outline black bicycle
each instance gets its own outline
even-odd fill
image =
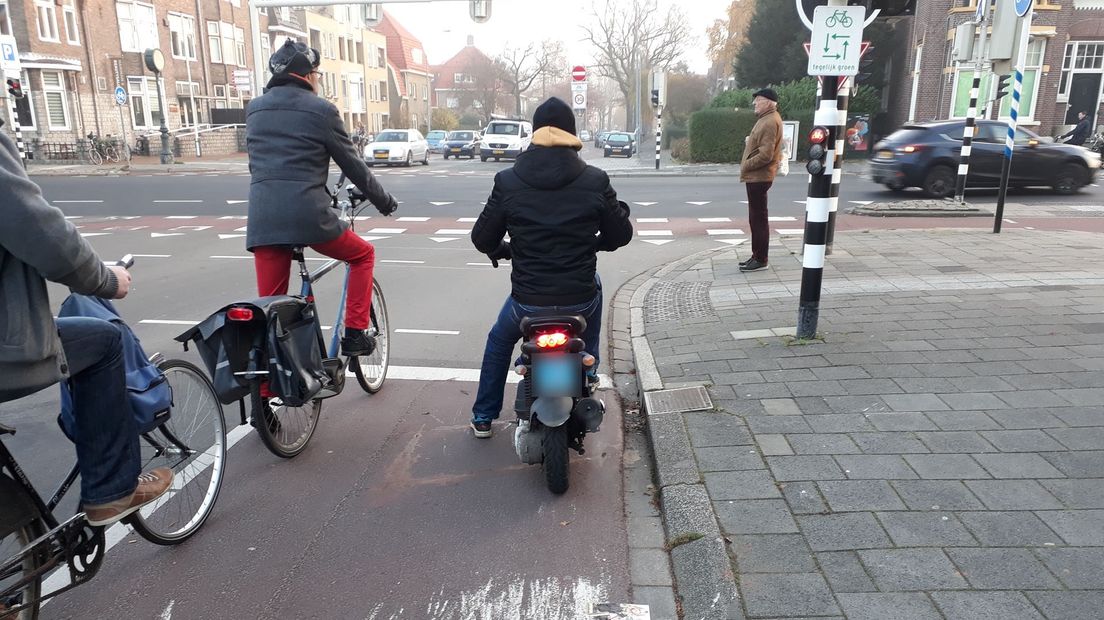
[[[198,531],[212,511],[224,477],[227,442],[223,412],[211,382],[200,368],[182,359],[168,359],[156,353],[150,359],[164,374],[172,391],[171,407],[152,431],[142,434],[140,444],[143,471],[165,466],[174,470],[173,484],[165,494],[123,520],[148,541],[161,545],[180,544]],[[100,568],[106,551],[105,528],[90,526],[83,511],[61,522],[53,513],[79,475],[76,463],[48,501],[43,500],[4,443],[0,440],[0,561],[0,619],[34,620],[42,602],[90,580]],[[68,570],[69,584],[55,591],[43,594],[41,585],[48,574],[63,567]],[[0,439],[16,435],[16,429],[0,424]],[[129,267],[134,262],[128,256],[117,264]]]

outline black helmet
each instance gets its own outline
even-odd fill
[[[281,48],[272,55],[269,61],[269,68],[274,77],[288,74],[293,74],[305,77],[320,65],[320,55],[318,51],[302,43],[288,39]]]

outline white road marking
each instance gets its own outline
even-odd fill
[[[255,257],[251,255],[211,255],[208,259],[231,260],[251,260]],[[305,261],[327,261],[331,259],[322,257],[306,257]]]
[[[706,218],[697,218],[698,222],[703,223],[727,223],[733,221],[727,217],[708,217]]]
[[[804,234],[804,229],[782,229],[780,228],[775,231],[780,235],[795,236]]]
[[[397,380],[430,381],[441,381],[478,382],[481,369],[475,368],[418,367],[414,366],[390,366],[388,369],[387,378]],[[607,374],[599,373],[600,388],[608,389],[613,386],[611,378]],[[521,377],[514,372],[510,372],[507,379],[508,383],[520,383]]]
[[[807,201],[805,200],[795,200],[794,203],[803,205],[807,204]]]
[[[154,200],[153,202],[156,204],[187,204],[202,203],[204,200]],[[188,217],[195,217],[193,216],[175,216],[177,220],[178,219],[182,219]],[[173,219],[174,216],[169,216],[169,219]]]
[[[394,333],[416,334],[427,335],[459,335],[460,331],[444,330],[435,330],[413,329],[395,329]]]
[[[873,201],[857,201],[853,200],[848,202],[852,203],[850,204],[855,204],[863,206],[866,206],[873,203]]]
[[[636,223],[668,223],[668,218],[636,218]]]
[[[221,220],[248,220],[247,216],[222,216],[217,219]]]
[[[429,220],[429,217],[413,217],[408,216],[404,217],[400,217],[395,221],[404,222],[425,222]]]
[[[470,217],[462,217],[455,220],[459,223],[474,223],[476,222],[478,218]]]
[[[370,234],[385,234],[389,235],[394,234],[400,234],[404,233],[408,229],[402,228],[374,228],[366,232]]]
[[[440,229],[433,234],[438,235],[466,235],[471,233],[471,229]]]
[[[659,203],[655,202],[634,202],[633,204],[641,206],[652,206]]]
[[[175,599],[169,601],[169,603],[159,617],[159,620],[171,620],[172,616],[172,611],[175,604]],[[208,175],[211,176],[216,176],[214,175]]]
[[[742,238],[740,239],[717,239],[717,241],[734,246],[741,244],[747,241],[747,238]]]
[[[386,259],[379,261],[380,263],[399,264],[425,264],[425,261],[417,260],[403,260]]]
[[[704,206],[712,203],[710,202],[712,201],[689,201],[685,204],[689,204],[697,206]]]
[[[449,202],[444,202],[430,201],[430,204],[436,206],[445,206],[449,205],[454,204],[454,202],[448,201]]]
[[[673,236],[673,232],[669,230],[640,230],[636,232],[638,236]]]
[[[235,232],[246,232],[248,227],[244,226],[236,229],[235,228]]]
[[[769,222],[790,221],[796,221],[796,218],[792,216],[772,216],[767,218]]]
[[[80,219],[84,216],[65,216],[65,219],[68,220]]]
[[[236,234],[219,234],[218,236],[220,240],[224,240],[229,239],[245,237],[246,235],[243,233],[238,233]]]
[[[169,229],[172,231],[191,231],[198,232],[210,229],[213,226],[193,226],[188,225],[184,226],[180,226]]]
[[[227,205],[241,204],[246,203],[249,201],[247,200],[226,200]]]
[[[745,200],[740,200],[742,201],[738,201],[742,204],[749,204],[749,201]]]
[[[54,200],[50,202],[52,202],[55,204],[99,204],[105,202],[102,200]],[[75,217],[82,217],[80,216],[72,216]]]
[[[170,258],[172,255],[160,254],[131,254],[135,258]]]
[[[391,237],[385,236],[380,236],[362,235],[361,238],[365,241],[371,242],[381,240],[388,239]]]
[[[147,320],[140,320],[138,324],[165,325],[193,326],[199,323],[198,321],[178,320],[145,319]]]
[[[169,237],[176,236],[184,236],[186,233],[150,233],[151,238]]]
[[[673,242],[673,239],[644,239],[643,242],[651,244],[658,246],[661,246],[665,244]]]
[[[1013,224],[1017,224],[1018,222],[1015,221],[1010,219],[1004,218],[1003,221],[1007,223]]]
[[[461,237],[430,237],[434,242],[441,243],[452,241],[459,239]]]
[[[493,267],[493,263],[488,263],[490,262],[485,263],[477,262],[469,262],[465,264],[468,266],[491,267]]]
[[[88,237],[103,236],[111,234],[112,233],[104,232],[96,232],[94,233],[81,233],[82,238],[83,237]]]
[[[744,231],[740,229],[708,229],[707,234],[711,236],[724,235],[745,235]]]

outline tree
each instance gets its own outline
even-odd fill
[[[435,108],[432,113],[432,127],[436,130],[452,131],[459,128],[460,120],[456,113],[446,108]]]
[[[500,95],[505,89],[505,72],[501,63],[479,55],[471,60],[467,65],[464,71],[472,80],[469,88],[461,92],[460,101],[461,109],[472,109],[480,116],[483,126],[491,120],[491,115],[497,112],[500,102]]]
[[[582,28],[585,38],[595,49],[595,61],[591,66],[594,71],[613,80],[626,100],[626,126],[635,128],[634,117],[641,104],[635,89],[639,78],[641,85],[641,95],[647,90],[650,72],[655,69],[667,69],[680,59],[692,37],[685,15],[676,4],[672,4],[664,15],[659,9],[658,0],[604,0],[591,6],[591,18]]]
[[[690,115],[706,106],[709,101],[707,76],[684,72],[680,73],[674,72],[667,75],[667,100],[664,106],[664,114],[665,122],[676,127],[687,127]]]
[[[515,104],[515,114],[521,115],[523,111],[521,100],[521,95],[529,90],[538,79],[546,79],[552,68],[562,69],[558,64],[563,57],[563,43],[555,40],[545,40],[539,44],[531,43],[524,47],[508,47],[499,57],[499,61],[509,79]]]
[[[799,80],[806,76],[808,60],[802,45],[809,36],[791,0],[756,0],[754,13],[747,31],[746,40],[737,53],[734,71],[739,85],[743,87],[760,87]]]
[[[747,40],[747,33],[755,8],[757,0],[732,0],[725,18],[716,20],[706,31],[708,40],[707,51],[712,62],[710,77],[716,79],[723,79],[731,75],[740,49]]]

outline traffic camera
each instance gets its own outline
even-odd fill
[[[6,81],[8,93],[13,97],[17,99],[20,99],[24,98],[25,94],[22,87],[20,78],[7,78]]]
[[[824,173],[826,169],[826,160],[828,153],[827,144],[829,137],[829,131],[826,127],[818,126],[812,129],[809,135],[809,140],[810,144],[806,168],[810,175],[818,176]]]

